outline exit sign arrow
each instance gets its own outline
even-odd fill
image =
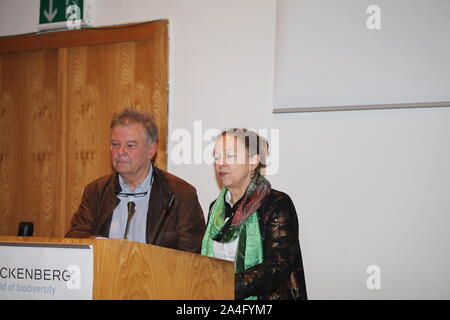
[[[44,9],[44,14],[48,21],[49,22],[51,22],[54,18],[56,15],[58,11],[58,10],[56,7],[53,11],[53,0],[49,0],[49,11],[45,10]]]

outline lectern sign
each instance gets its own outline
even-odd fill
[[[92,299],[93,281],[93,250],[91,245],[50,244],[20,243],[5,243],[0,243],[0,299],[38,299],[42,300],[55,299]]]

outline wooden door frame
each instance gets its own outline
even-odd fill
[[[88,28],[76,30],[40,33],[0,37],[0,54],[27,51],[49,49],[57,49],[67,47],[71,47],[112,43],[117,42],[134,41],[155,39],[155,35],[162,32],[166,35],[165,39],[168,39],[167,35],[168,29],[168,20],[159,20],[157,21],[104,27]],[[166,56],[168,52],[168,43],[164,42],[163,46]]]

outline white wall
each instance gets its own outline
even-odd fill
[[[279,115],[272,115],[276,0],[96,0],[94,24],[98,26],[168,18],[171,26],[169,132],[185,127],[193,133],[195,120],[202,120],[203,131],[209,128],[248,127],[259,129],[279,129],[279,147],[280,168],[277,174],[269,177],[274,187],[291,194],[299,215],[302,247],[309,295],[310,299],[450,298],[450,234],[447,230],[450,223],[450,108],[364,111]],[[3,0],[0,4],[0,35],[34,32],[38,4],[26,0],[30,7],[16,16],[11,12],[24,6],[23,1]],[[212,167],[203,164],[175,165],[169,162],[169,170],[192,183],[198,190],[200,201],[205,211],[218,192]],[[366,267],[377,264],[381,271],[381,290],[368,290],[366,286]],[[177,142],[170,142],[168,152]]]

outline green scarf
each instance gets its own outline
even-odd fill
[[[202,243],[202,247],[201,254],[210,257],[214,257],[213,246],[214,241],[219,241],[223,243],[228,243],[233,241],[239,237],[234,267],[235,273],[239,273],[263,262],[262,238],[259,226],[257,210],[264,201],[270,192],[271,188],[270,183],[261,175],[257,174],[252,180],[249,185],[233,216],[229,218],[225,219],[225,195],[228,190],[223,187],[210,212],[209,222]],[[256,300],[258,297],[249,297],[245,300]]]

